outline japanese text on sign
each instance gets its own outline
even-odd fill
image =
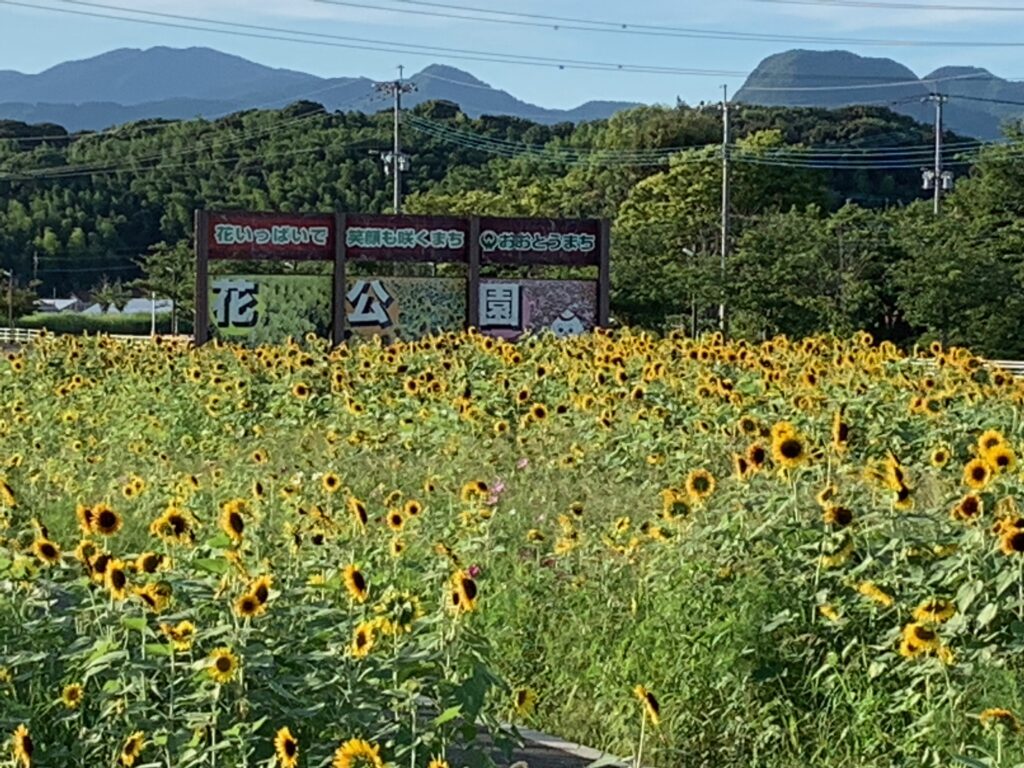
[[[217,327],[222,329],[235,328],[250,328],[255,326],[258,320],[257,308],[259,287],[257,283],[245,280],[218,280],[211,287],[215,299],[213,311]]]
[[[515,283],[488,283],[481,286],[481,315],[480,326],[484,329],[518,329],[521,325],[521,314],[522,304],[520,286]]]
[[[353,248],[381,248],[454,250],[463,248],[465,243],[465,233],[457,230],[439,229],[393,228],[353,227],[346,230],[346,246]]]
[[[214,240],[217,245],[228,246],[235,245],[280,246],[307,245],[326,246],[329,240],[330,230],[325,226],[274,225],[267,227],[255,227],[247,225],[227,224],[215,224],[214,229]]]
[[[480,234],[480,245],[485,252],[544,252],[591,253],[597,248],[597,239],[593,234],[568,233],[497,232],[493,230],[486,230]]]

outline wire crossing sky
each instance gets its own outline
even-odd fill
[[[207,46],[267,65],[304,71],[327,77],[362,75],[377,79],[392,78],[399,63],[411,74],[434,62],[467,70],[489,84],[544,107],[569,107],[594,99],[673,103],[678,97],[692,103],[719,99],[723,83],[734,92],[763,57],[791,48],[838,49],[895,59],[922,77],[941,66],[980,66],[1009,79],[1022,77],[1019,52],[1024,45],[1024,2],[929,2],[914,0],[723,0],[719,3],[641,0],[625,5],[607,0],[521,0],[513,4],[491,0],[189,0],[22,0],[0,3],[0,69],[35,73],[67,60],[85,58],[118,48]],[[862,86],[864,102],[882,103],[888,95]]]

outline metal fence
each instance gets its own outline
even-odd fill
[[[27,344],[48,332],[36,329],[15,328],[0,328],[0,344],[14,345]],[[148,335],[102,334],[109,338],[129,342],[150,342],[156,337]],[[173,336],[161,334],[160,338],[167,340],[180,341],[191,341],[193,337],[186,335]]]

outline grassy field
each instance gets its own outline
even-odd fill
[[[1024,763],[1018,713],[1024,713],[1024,521],[1018,510],[1024,386],[960,350],[933,348],[911,358],[865,337],[751,345],[621,334],[508,345],[478,336],[450,336],[386,348],[370,344],[331,351],[317,342],[250,350],[51,337],[0,360],[0,725],[18,766],[444,766],[447,747],[467,742],[477,722],[514,721],[657,766],[1014,766]]]

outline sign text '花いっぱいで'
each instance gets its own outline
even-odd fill
[[[349,214],[347,218],[344,239],[347,258],[355,260],[383,261],[466,261],[468,253],[468,222],[463,219],[443,217]]]
[[[521,263],[540,262],[573,265],[596,265],[600,257],[600,223],[595,221],[511,219],[486,219],[481,220],[479,242],[482,255],[486,261],[498,263]]]
[[[211,213],[210,217],[208,250],[210,259],[250,260],[255,259],[286,260],[328,260],[334,258],[334,217],[327,215],[254,214]]]

